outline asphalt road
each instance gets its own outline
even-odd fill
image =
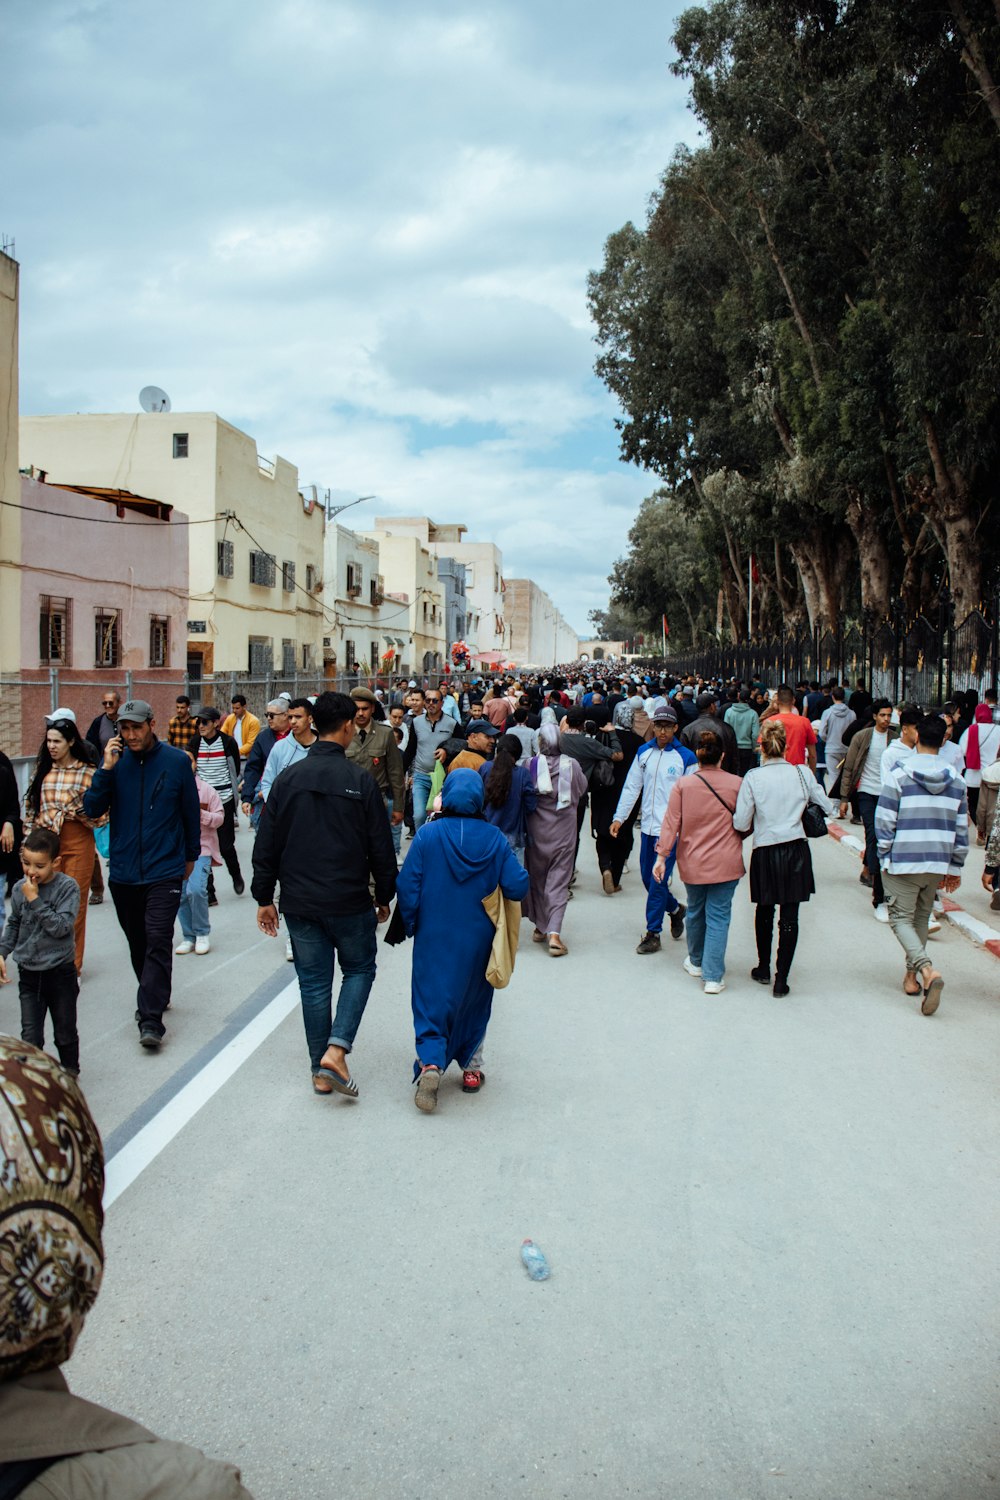
[[[843,1500],[846,1496],[958,1500],[1000,1495],[998,1439],[997,1074],[1000,965],[950,930],[935,950],[947,981],[940,1013],[927,1019],[900,993],[901,959],[891,932],[873,921],[851,857],[829,839],[813,845],[820,893],[805,911],[790,998],[779,1001],[750,981],[753,924],[745,883],[736,897],[726,993],[711,999],[682,971],[683,943],[646,958],[633,953],[643,925],[637,854],[623,894],[605,898],[586,845],[559,961],[525,940],[511,987],[496,997],[482,1094],[464,1097],[452,1072],[431,1118],[412,1106],[408,949],[380,948],[379,973],[352,1062],[361,1100],[317,1100],[311,1092],[299,1014],[294,1008],[109,1208],[105,1286],[67,1373],[75,1390],[238,1465],[257,1500],[327,1497],[676,1497],[680,1500]],[[130,976],[110,905],[93,911],[81,1011],[83,1082],[112,1154],[191,1077],[209,1077],[221,1035],[233,1035],[294,977],[279,945],[259,938],[249,894],[237,902],[222,872],[212,955],[179,959],[168,1046],[151,1056],[136,1046]],[[517,1255],[525,1235],[545,1248],[554,1270],[548,1283],[529,1282]],[[0,1017],[12,1028],[13,986],[0,996]]]

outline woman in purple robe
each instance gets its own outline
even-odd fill
[[[538,793],[537,806],[527,819],[526,867],[530,880],[530,888],[522,910],[534,923],[533,941],[541,943],[547,941],[551,956],[564,956],[569,952],[560,935],[575,864],[577,837],[576,808],[587,789],[587,777],[578,761],[560,753],[559,729],[546,722],[539,731],[540,754],[530,760],[529,769]]]

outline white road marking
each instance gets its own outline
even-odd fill
[[[292,981],[215,1056],[106,1164],[104,1207],[108,1209],[299,1004],[298,981]]]

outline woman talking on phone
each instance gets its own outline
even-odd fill
[[[72,709],[57,708],[46,720],[46,734],[38,754],[34,773],[25,798],[25,832],[35,828],[47,828],[58,835],[60,869],[77,883],[80,891],[80,904],[74,928],[75,966],[79,976],[83,964],[88,900],[96,853],[93,829],[107,821],[107,815],[92,820],[83,813],[83,799],[92,782],[95,768],[93,750],[81,736]]]

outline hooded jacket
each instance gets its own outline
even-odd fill
[[[818,728],[818,733],[824,742],[827,754],[835,757],[844,753],[845,747],[843,737],[846,731],[855,721],[855,715],[845,702],[835,700],[832,706],[823,712]]]
[[[960,874],[968,852],[968,820],[966,790],[963,779],[952,766],[938,757],[918,753],[895,768],[890,774],[877,803],[875,821],[879,860],[883,870],[891,874]]]
[[[739,701],[730,705],[725,711],[724,722],[734,731],[738,748],[745,750],[755,750],[759,739],[760,729],[759,716],[750,703]]]

